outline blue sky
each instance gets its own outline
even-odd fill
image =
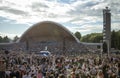
[[[20,37],[24,32],[34,24],[43,21],[53,21],[61,24],[65,27],[69,29],[70,31],[74,33],[74,32],[78,31],[83,35],[96,32],[102,32],[103,26],[102,10],[107,6],[111,9],[112,17],[111,15],[112,20],[111,27],[112,25],[112,30],[119,30],[120,28],[120,0],[0,0],[0,35],[2,36],[6,36],[6,35],[12,38],[17,35],[18,36]]]

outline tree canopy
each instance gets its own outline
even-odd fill
[[[120,49],[120,29],[119,31],[115,31],[113,30],[111,34],[111,47],[116,49]]]
[[[81,33],[77,31],[76,33],[75,31],[75,35],[80,41],[81,37]]]
[[[15,36],[13,40],[13,42],[15,42],[20,38],[17,36]]]
[[[103,39],[102,34],[103,33],[90,33],[92,34],[88,34],[84,36],[81,38],[81,42],[87,42],[98,43]]]
[[[83,42],[89,42],[96,43],[100,43],[101,39],[102,41],[103,39],[102,33],[90,33],[92,34],[88,34],[82,37],[80,41]],[[120,30],[118,31],[113,30],[111,33],[111,48],[118,49],[120,50]]]
[[[10,42],[10,38],[7,37],[9,36],[2,37],[1,35],[0,37],[0,43]]]

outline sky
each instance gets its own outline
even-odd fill
[[[51,21],[56,22],[62,25],[72,32],[73,33],[75,33],[77,31],[79,31],[82,35],[82,36],[87,34],[94,33],[101,33],[103,28],[103,12],[102,12],[105,7],[109,7],[111,11],[111,26],[112,30],[120,30],[120,0],[0,0],[0,36],[6,36],[6,35],[11,38],[14,38],[16,35],[20,37],[23,33],[33,25],[39,22],[46,21]]]

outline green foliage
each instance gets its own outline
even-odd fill
[[[15,36],[13,40],[13,42],[15,42],[20,38],[17,36]]]
[[[7,37],[9,36],[5,36],[5,37],[0,36],[0,43],[3,43],[10,42],[10,38]]]
[[[102,41],[102,37],[103,38],[101,33],[93,33],[86,35],[81,38],[81,42],[88,42],[99,43],[100,41],[101,39]]]
[[[0,35],[0,44],[2,41],[2,37]]]
[[[81,35],[80,32],[75,32],[75,36],[80,40],[81,39]]]
[[[96,43],[100,43],[101,39],[102,41],[103,39],[102,33],[90,33],[92,34],[88,34],[84,36],[81,38],[81,42],[87,42]],[[111,33],[111,48],[119,49],[120,51],[120,30],[118,31],[114,31],[114,29]]]
[[[119,31],[115,31],[113,30],[111,34],[111,47],[116,49],[120,49],[120,29]]]

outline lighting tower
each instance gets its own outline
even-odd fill
[[[110,10],[107,6],[104,10],[103,8],[103,43],[104,41],[107,45],[108,57],[111,49],[111,15]]]

